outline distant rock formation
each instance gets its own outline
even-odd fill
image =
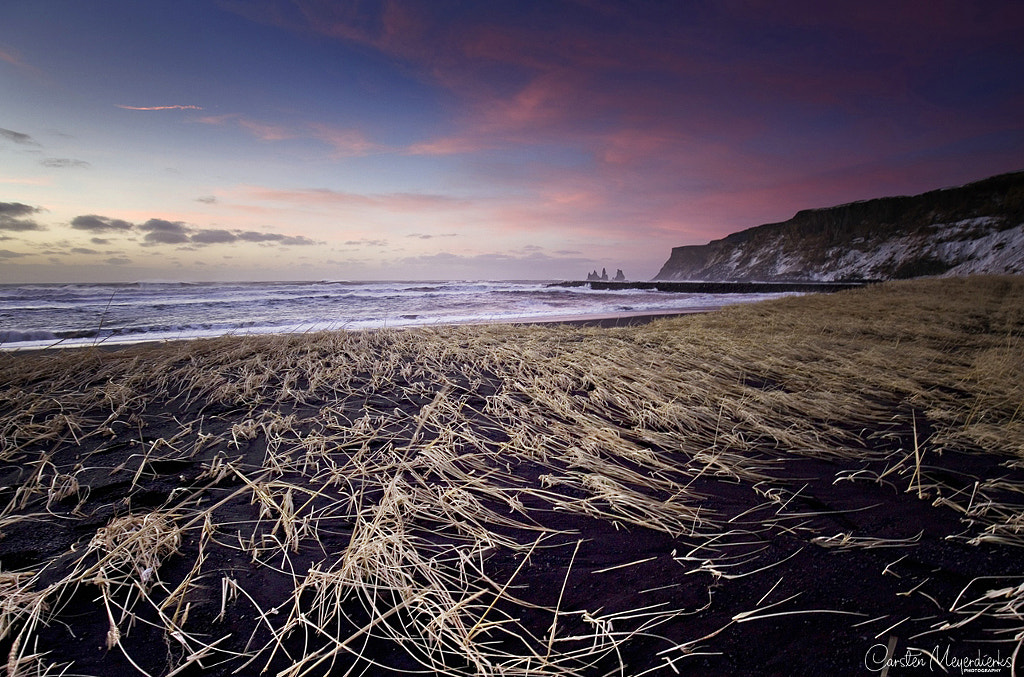
[[[887,197],[826,208],[800,211],[788,221],[754,227],[702,245],[676,247],[654,280],[731,280],[742,281],[803,280],[834,281],[868,279],[894,279],[933,275],[953,276],[975,273],[1024,274],[1024,172],[1001,175],[956,188],[937,190],[915,196]]]
[[[596,269],[587,275],[587,281],[609,281],[609,277],[605,268],[602,268],[601,274],[597,272]],[[617,269],[616,276],[611,280],[617,282],[625,282],[627,279],[621,269]]]

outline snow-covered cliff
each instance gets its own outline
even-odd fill
[[[956,188],[937,190],[915,196],[882,198],[822,209],[801,211],[789,221],[750,228],[704,245],[676,247],[655,280],[814,280],[827,281],[906,278],[927,275],[947,275],[1024,273],[1024,172],[1002,175]]]

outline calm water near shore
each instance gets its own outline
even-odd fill
[[[597,290],[548,286],[550,281],[477,281],[397,282],[182,283],[143,282],[123,284],[0,285],[0,347],[7,348],[160,340],[258,333],[292,333],[331,329],[359,329],[495,321],[538,321],[602,315],[685,312],[771,298],[781,294],[686,294],[637,289]]]

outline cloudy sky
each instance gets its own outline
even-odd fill
[[[799,209],[957,185],[1024,166],[1024,1],[866,0],[833,3],[762,0],[649,2],[618,0],[5,0],[0,11],[0,282],[271,279],[579,278],[593,268],[622,268],[634,280],[653,277],[673,246],[702,243],[757,224],[788,219]]]

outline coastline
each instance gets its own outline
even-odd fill
[[[302,333],[469,323],[562,321],[566,319],[683,311],[765,298],[765,294],[718,296],[706,294],[670,295],[632,289],[611,292],[551,287],[548,281],[451,281],[432,282],[298,283],[232,283],[15,286],[0,293],[0,315],[12,321],[0,331],[0,350],[87,346],[102,342],[130,343],[179,340],[234,335]]]
[[[688,315],[576,318],[561,322],[426,326],[403,330],[240,336],[87,351],[0,355],[0,584],[4,591],[1,650],[26,671],[84,674],[230,674],[240,671],[383,675],[406,669],[472,674],[482,666],[535,674],[855,674],[908,654],[937,669],[921,649],[959,660],[1020,661],[1024,592],[1019,588],[1024,442],[1018,406],[1024,398],[1024,278],[976,278],[886,284],[832,295],[806,295]]]
[[[713,312],[720,310],[725,306],[705,306],[698,308],[636,313],[629,312],[555,316],[541,319],[516,319],[499,322],[498,324],[587,326],[605,328],[638,326],[652,322],[656,320]],[[472,324],[491,324],[486,322]]]
[[[555,325],[599,327],[603,328],[639,326],[656,320],[717,311],[726,306],[703,306],[698,308],[658,311],[578,314],[570,314],[540,317],[485,319],[461,322],[397,326],[381,329],[400,330],[414,330],[426,327],[455,326],[520,325]],[[225,334],[224,336],[164,339],[106,340],[88,344],[51,345],[22,347],[18,346],[6,347],[0,345],[0,354],[39,353],[74,350],[97,350],[110,351],[133,347],[159,346],[197,341],[212,340],[234,336],[241,337],[249,336],[242,334]],[[251,336],[285,336],[302,334],[284,332],[254,334]],[[380,329],[338,330],[333,331],[376,331]]]
[[[795,292],[800,293],[832,293],[860,288],[881,282],[876,280],[848,282],[802,281],[720,281],[655,279],[650,281],[627,281],[605,280],[570,281],[554,283],[548,286],[571,288],[588,287],[594,290],[608,291],[623,290],[643,290],[676,293],[705,294],[738,294]]]

